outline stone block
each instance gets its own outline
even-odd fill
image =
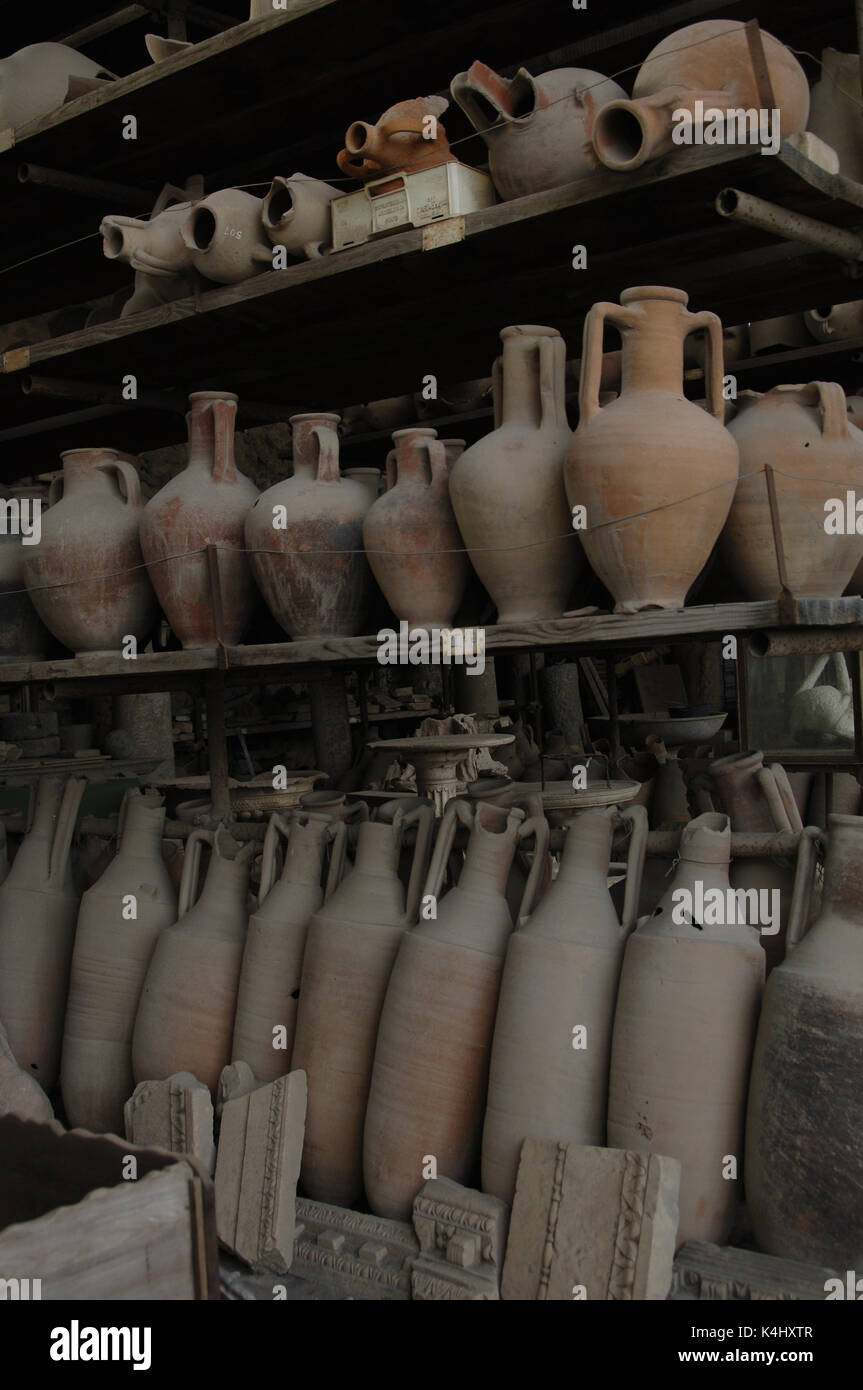
[[[297,1223],[292,1272],[337,1291],[342,1297],[363,1300],[406,1300],[411,1298],[411,1270],[420,1249],[410,1224],[358,1212],[305,1198],[298,1198],[296,1206]]]
[[[500,1199],[463,1186],[447,1178],[438,1178],[427,1182],[414,1200],[413,1221],[421,1251],[412,1268],[412,1297],[421,1301],[446,1300],[498,1300],[500,1296],[500,1274],[506,1242],[509,1208]]]
[[[639,1152],[526,1139],[522,1148],[500,1292],[504,1300],[665,1300],[670,1288],[678,1218],[680,1164],[675,1158]]]
[[[215,1164],[213,1107],[208,1087],[188,1072],[179,1072],[164,1080],[141,1081],[124,1107],[125,1136],[130,1142],[144,1146],[164,1149],[177,1154],[190,1154],[200,1159],[211,1175]]]
[[[770,1301],[779,1300],[825,1300],[827,1280],[838,1278],[845,1284],[845,1275],[831,1269],[767,1255],[759,1252],[705,1242],[692,1241],[681,1246],[674,1261],[671,1291],[668,1296],[671,1300]]]

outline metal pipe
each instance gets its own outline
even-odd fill
[[[28,374],[20,379],[21,391],[28,396],[87,401],[100,404],[130,405],[185,414],[188,408],[187,397],[179,391],[139,391],[134,401],[123,397],[123,388],[118,385],[41,376]]]
[[[79,834],[109,837],[117,835],[117,817],[108,817],[84,816],[79,825]],[[267,827],[265,822],[234,822],[230,822],[229,831],[230,836],[239,841],[264,840]],[[191,823],[178,820],[165,820],[162,834],[165,839],[186,839],[196,827]],[[145,776],[142,781],[146,782]]]
[[[850,261],[863,260],[863,239],[855,233],[786,209],[762,199],[733,188],[725,188],[716,196],[715,205],[720,215],[726,219],[738,220],[767,233],[790,240],[800,242]]]
[[[20,183],[38,185],[91,198],[100,201],[127,204],[142,211],[148,210],[152,205],[155,194],[126,185],[80,175],[28,163],[18,165],[17,177]]]
[[[731,832],[731,858],[751,858],[792,856],[796,854],[803,832]],[[673,858],[679,849],[681,830],[663,831],[650,830],[647,837],[647,854],[652,857]]]
[[[819,654],[843,651],[863,651],[863,629],[858,624],[851,627],[807,630],[799,631],[757,631],[751,634],[748,640],[748,650],[755,658],[761,658],[803,654]]]

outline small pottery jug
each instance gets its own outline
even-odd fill
[[[451,83],[451,93],[489,149],[489,170],[500,197],[508,200],[580,179],[595,171],[595,158],[590,144],[595,115],[609,102],[627,97],[625,91],[615,82],[591,70],[572,68],[555,69],[534,77],[522,66],[513,78],[504,78],[478,60],[466,72],[458,74]]]
[[[456,520],[476,571],[498,609],[498,623],[533,621],[561,616],[584,561],[580,543],[573,529],[563,483],[563,465],[571,435],[566,417],[564,387],[565,343],[555,329],[530,325],[506,327],[501,333],[503,356],[494,365],[495,430],[465,451],[451,470],[450,495]]]
[[[149,220],[112,214],[103,218],[99,229],[103,239],[103,253],[107,259],[127,263],[135,273],[135,291],[122,307],[122,317],[195,292],[199,281],[192,262],[191,252],[183,240],[182,230],[193,204],[184,202],[167,207]]]
[[[450,628],[467,584],[469,564],[449,498],[450,463],[444,442],[437,439],[435,429],[415,427],[393,432],[394,450],[386,464],[389,479],[393,460],[394,474],[386,492],[372,505],[363,522],[363,538],[372,572],[395,616],[415,627]]]
[[[260,1082],[270,1082],[289,1071],[294,1041],[302,965],[309,920],[338,883],[344,861],[345,821],[327,816],[296,812],[288,819],[275,814],[270,818],[264,843],[257,908],[249,920],[239,982],[231,1061],[246,1061]],[[281,836],[285,842],[284,866],[277,879],[277,842]],[[325,894],[321,884],[325,854],[332,848]]]
[[[0,1016],[16,1061],[48,1091],[56,1080],[59,1065],[65,1007],[79,899],[73,883],[70,860],[73,833],[81,798],[87,784],[84,780],[43,777],[39,780],[32,826],[20,846],[8,874],[0,887]]]
[[[232,1032],[246,927],[249,862],[256,850],[255,841],[245,845],[232,860],[219,853],[218,833],[198,828],[188,836],[178,906],[179,920],[162,930],[151,958],[142,990],[133,1033],[132,1062],[135,1082],[166,1078],[178,1071],[189,1071],[215,1094],[221,1072],[230,1061]],[[210,860],[201,897],[196,901],[202,843],[211,846]]]
[[[672,137],[678,125],[674,114],[684,110],[694,115],[697,101],[703,102],[704,110],[759,109],[763,106],[743,22],[721,18],[692,24],[666,36],[647,56],[635,81],[632,100],[613,100],[598,113],[593,127],[593,147],[600,161],[614,170],[629,171],[660,155],[681,148]],[[789,49],[762,28],[761,36],[774,105],[779,110],[782,140],[805,128],[809,110],[809,89],[805,71]]]
[[[304,1190],[312,1198],[351,1208],[363,1193],[362,1160],[363,1127],[380,1013],[395,956],[406,927],[416,918],[421,883],[426,868],[433,821],[432,807],[423,805],[405,814],[397,808],[391,823],[369,821],[359,826],[355,862],[332,897],[312,916],[306,941],[291,1069],[303,1069],[308,1077],[309,1095],[301,1176]],[[398,875],[399,850],[404,831],[415,823],[417,830],[410,884],[406,893]]]
[[[422,900],[436,911],[436,917],[426,918],[404,935],[390,981],[380,1021],[364,1134],[364,1173],[367,1198],[374,1213],[401,1220],[409,1219],[414,1198],[423,1184],[428,1156],[434,1154],[439,1175],[470,1185],[480,1146],[493,1029],[504,956],[513,921],[504,895],[510,866],[520,840],[535,835],[535,852],[519,917],[529,914],[545,872],[549,825],[544,818],[525,819],[523,810],[453,799],[446,808]],[[459,881],[442,899],[439,895],[456,828],[460,823],[470,827],[470,839]]]
[[[784,769],[779,763],[765,767],[761,751],[747,751],[711,761],[708,770],[715,789],[715,801],[729,817],[732,830],[736,832],[786,832],[803,830],[802,820]],[[794,861],[767,857],[762,858],[740,857],[732,864],[731,881],[733,888],[762,890],[779,893],[780,929],[778,933],[760,936],[769,971],[783,959],[795,876]]]
[[[41,524],[46,506],[38,484],[25,484],[19,487],[0,488],[0,496],[13,516],[14,502],[18,503],[18,529],[10,529],[0,536],[0,663],[42,659],[53,641],[38,615],[26,590],[24,571],[24,556],[36,537],[41,537]]]
[[[295,173],[290,178],[276,177],[263,203],[262,220],[266,234],[272,244],[284,247],[288,255],[299,258],[318,258],[330,249],[332,241],[332,223],[330,202],[341,195],[341,190],[301,173]]]
[[[45,42],[26,46],[0,61],[0,130],[16,129],[47,115],[62,105],[75,90],[75,82],[96,86],[113,79],[114,75],[93,60],[62,43]]]
[[[724,426],[722,325],[711,312],[689,313],[684,290],[644,285],[622,292],[620,305],[599,302],[590,309],[585,321],[580,390],[580,419],[566,460],[566,490],[570,505],[586,508],[586,529],[581,537],[590,564],[615,599],[615,612],[636,612],[649,607],[683,609],[686,593],[706,563],[727,517],[739,471],[737,445]],[[686,400],[683,391],[683,352],[685,336],[699,328],[707,329],[707,411]],[[617,325],[622,337],[622,388],[619,397],[600,409],[599,390],[605,320]]]
[[[62,453],[63,474],[52,481],[39,545],[24,547],[23,573],[34,607],[47,628],[66,647],[75,652],[108,652],[117,656],[130,635],[141,645],[147,641],[157,617],[156,599],[144,566],[138,534],[143,511],[138,473],[132,463],[112,449],[76,449]]]
[[[360,483],[342,476],[339,469],[338,415],[315,413],[292,416],[294,474],[257,498],[245,520],[245,538],[255,579],[273,616],[293,640],[356,635],[363,632],[372,593],[372,578],[363,549],[362,523],[371,501],[369,491]]]
[[[218,191],[195,203],[187,215],[182,228],[182,238],[190,253],[192,265],[207,279],[224,284],[237,283],[273,267],[273,250],[265,239],[262,221],[263,200],[240,189],[230,188]]]
[[[140,541],[147,568],[163,611],[184,648],[207,647],[220,639],[229,645],[239,643],[251,620],[257,597],[244,542],[244,517],[259,491],[236,467],[234,456],[234,432],[238,398],[231,393],[199,392],[190,395],[190,410],[186,417],[189,434],[189,459],[186,469],[174,477],[147,503],[141,520]],[[216,547],[223,631],[217,631],[206,547]]]
[[[764,394],[743,390],[738,396],[736,413],[728,428],[739,446],[741,475],[720,542],[723,560],[750,600],[777,600],[782,590],[773,535],[766,466],[771,466],[789,590],[796,596],[840,597],[863,558],[863,536],[845,525],[847,491],[863,494],[863,432],[849,422],[844,390],[838,383],[812,382],[807,385],[777,386]],[[839,528],[827,508],[834,498],[833,514],[839,513]]]
[[[61,1066],[61,1088],[69,1125],[97,1132],[123,1133],[123,1107],[134,1089],[132,1066],[132,1036],[141,989],[160,931],[177,920],[177,896],[161,851],[165,811],[161,796],[134,791],[127,793],[121,813],[120,842],[116,855],[94,886],[84,894],[78,915],[65,1020]]]
[[[619,977],[626,940],[635,923],[647,831],[647,812],[640,806],[622,812],[631,832],[622,924],[619,920],[607,884],[616,807],[586,810],[569,825],[560,871],[529,920],[509,938],[494,1029],[482,1146],[482,1189],[512,1204],[522,1144],[526,1137],[552,1139],[560,1142],[600,1146],[604,1145],[612,1026]]]
[[[336,158],[342,173],[365,182],[396,172],[409,173],[455,159],[450,150],[443,126],[438,119],[450,104],[445,98],[433,95],[399,102],[385,111],[374,126],[357,120],[346,131],[345,147]],[[433,127],[428,121],[433,118]]]
[[[681,832],[678,868],[672,883],[652,916],[643,920],[626,945],[615,1014],[611,1054],[607,1136],[607,1146],[669,1155],[680,1160],[682,1167],[677,1245],[692,1240],[727,1243],[740,1195],[740,1181],[725,1172],[728,1156],[741,1158],[748,1074],[764,978],[764,957],[755,927],[728,921],[714,926],[707,908],[699,912],[699,890],[707,903],[712,889],[725,905],[721,914],[728,919],[727,902],[730,830],[727,816],[707,812],[691,821]]]
[[[769,1254],[826,1266],[839,1272],[859,1268],[863,1241],[863,1152],[859,1141],[863,1122],[860,1077],[863,1064],[863,880],[859,871],[863,850],[863,817],[830,815],[822,901],[818,917],[798,946],[790,942],[788,957],[773,971],[766,987],[753,1060],[746,1131],[745,1184],[757,1245]]]

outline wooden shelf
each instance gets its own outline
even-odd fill
[[[641,648],[678,639],[715,640],[727,635],[789,627],[789,623],[777,601],[692,606],[677,612],[651,611],[633,615],[600,613],[579,614],[539,623],[485,627],[487,654],[535,650],[590,652]],[[206,673],[219,670],[219,652],[216,646],[192,650],[141,654],[134,663],[112,655],[90,654],[64,660],[5,664],[0,669],[0,688],[29,683],[52,683],[57,696],[115,690],[162,690],[197,683]],[[259,679],[266,670],[268,680],[279,668],[294,681],[323,667],[347,667],[376,663],[379,645],[374,635],[316,641],[285,642],[228,648],[228,669],[224,672],[226,684],[240,684]],[[798,599],[795,627],[820,629],[857,627],[863,650],[863,598]]]
[[[728,325],[853,297],[854,285],[840,260],[721,219],[713,206],[717,191],[730,184],[844,227],[860,220],[861,210],[802,177],[795,150],[770,158],[747,150],[681,150],[628,176],[601,170],[585,179],[467,215],[463,239],[448,243],[444,234],[462,235],[457,220],[432,230],[413,229],[347,251],[273,272],[3,355],[0,388],[6,430],[59,415],[64,447],[75,447],[80,429],[65,422],[70,402],[30,398],[19,389],[23,372],[109,382],[134,372],[140,391],[218,387],[270,401],[288,414],[417,390],[428,371],[451,382],[485,375],[498,349],[498,331],[508,322],[548,322],[559,328],[575,355],[586,311],[597,298],[613,299],[632,282],[676,284],[688,289],[693,307],[714,309]],[[157,439],[141,438],[142,413],[133,406],[97,427],[120,447],[142,448],[183,438],[182,418],[159,414]],[[572,270],[572,245],[588,247],[588,271]],[[54,458],[56,442],[46,439],[44,459]],[[8,466],[21,471],[13,452]]]

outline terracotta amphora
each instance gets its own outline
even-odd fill
[[[262,221],[263,200],[240,189],[230,188],[220,190],[193,204],[185,219],[181,234],[193,265],[206,279],[225,284],[237,283],[273,267],[273,252],[265,237]]]
[[[112,449],[76,449],[62,453],[63,474],[52,481],[39,544],[23,548],[22,569],[32,603],[46,627],[66,647],[77,653],[96,652],[119,654],[130,635],[142,646],[148,639],[157,617],[157,602],[144,565],[138,532],[143,511],[138,473],[132,463]]]
[[[84,894],[78,915],[65,1020],[61,1066],[61,1089],[69,1125],[95,1131],[123,1134],[123,1107],[134,1089],[132,1066],[132,1036],[141,990],[161,930],[177,920],[177,896],[160,848],[166,811],[161,796],[128,792],[122,810],[118,852],[96,883]]]
[[[729,815],[732,831],[770,833],[800,831],[803,827],[798,807],[783,767],[776,763],[765,767],[762,753],[756,750],[739,753],[711,761],[708,770],[720,809]],[[762,890],[779,893],[780,915],[780,931],[769,935],[762,933],[761,942],[766,954],[768,972],[783,959],[795,877],[795,861],[779,858],[740,857],[732,864],[731,881],[733,888]]]
[[[560,872],[530,917],[509,939],[495,1023],[482,1145],[482,1189],[512,1204],[522,1144],[526,1136],[597,1146],[605,1144],[609,1057],[618,980],[627,938],[635,923],[647,830],[647,812],[640,805],[622,812],[631,832],[622,923],[618,918],[607,884],[611,846],[617,811],[614,807],[585,811],[569,824]]]
[[[420,924],[404,935],[392,974],[381,1017],[364,1133],[364,1171],[367,1199],[376,1215],[409,1220],[413,1200],[428,1175],[429,1157],[435,1157],[437,1175],[469,1184],[479,1154],[493,1029],[504,957],[513,922],[504,894],[510,866],[520,841],[535,835],[535,851],[519,918],[529,915],[545,871],[549,827],[545,818],[526,818],[523,810],[454,799],[445,810],[425,888]],[[457,885],[439,897],[457,825],[468,825],[471,832],[464,864]]]
[[[0,886],[0,1019],[5,1027],[13,1053],[20,1066],[48,1091],[56,1080],[59,1067],[64,1015],[79,899],[73,881],[70,860],[73,833],[81,799],[87,783],[83,780],[43,777],[39,780],[31,829],[22,842],[6,878]]]
[[[38,484],[25,484],[21,486],[0,487],[0,508],[5,506],[11,523],[17,501],[17,528],[10,525],[0,537],[0,663],[42,659],[51,644],[51,637],[38,615],[26,590],[23,561],[25,553],[41,536],[41,524],[46,501]],[[38,523],[35,515],[38,507]]]
[[[777,600],[782,590],[773,535],[766,468],[771,465],[789,590],[796,596],[840,597],[863,558],[863,535],[846,526],[846,492],[863,496],[863,432],[849,422],[844,389],[836,382],[813,382],[806,385],[779,385],[764,394],[744,390],[738,396],[736,413],[728,428],[739,446],[741,475],[720,543],[723,560],[749,600]],[[840,529],[826,509],[832,498]]]
[[[725,815],[706,813],[692,820],[681,832],[678,869],[669,888],[651,917],[643,919],[627,943],[620,979],[611,1050],[607,1137],[608,1146],[671,1155],[683,1164],[677,1245],[692,1240],[726,1243],[740,1198],[740,1181],[730,1173],[740,1172],[747,1081],[764,977],[764,956],[755,926],[730,922],[736,913],[728,910],[729,821]],[[716,915],[726,921],[713,925]]]
[[[409,173],[455,159],[439,118],[450,104],[444,97],[433,95],[402,101],[387,109],[373,126],[362,121],[355,121],[347,129],[344,147],[337,157],[337,163],[342,173],[365,182],[396,172]]]
[[[697,22],[667,35],[647,56],[634,83],[632,100],[613,100],[596,115],[593,131],[593,146],[600,161],[614,170],[630,171],[659,156],[682,148],[672,137],[680,125],[674,113],[685,110],[693,114],[693,133],[700,131],[695,102],[702,102],[705,125],[709,126],[711,110],[759,110],[763,105],[743,23],[735,20],[719,19]],[[809,111],[809,85],[804,70],[788,48],[762,28],[761,36],[774,103],[778,111],[781,140],[805,128]],[[700,154],[713,147],[719,154],[726,145],[706,143],[696,146]]]
[[[9,1115],[16,1115],[19,1119],[49,1122],[53,1119],[53,1108],[45,1092],[36,1080],[19,1066],[9,1045],[5,1031],[0,1021],[0,1118]]]
[[[231,859],[220,854],[217,832],[197,828],[188,836],[178,906],[179,920],[161,931],[145,977],[133,1033],[132,1062],[135,1082],[166,1078],[179,1070],[189,1071],[215,1094],[221,1070],[230,1062],[233,1024],[247,921],[247,897],[250,859],[256,851],[255,841],[246,845]],[[212,849],[203,890],[196,902],[201,847],[205,842]]]
[[[575,68],[552,69],[535,78],[522,66],[513,78],[504,78],[480,61],[475,61],[467,71],[459,74],[451,81],[451,93],[489,149],[489,170],[500,197],[508,200],[584,178],[596,168],[596,159],[590,144],[595,114],[611,101],[627,99],[625,91],[615,82],[591,70]]]
[[[361,1196],[363,1185],[363,1127],[380,1015],[393,963],[406,927],[416,919],[420,889],[427,865],[433,821],[432,807],[423,805],[405,814],[397,808],[391,823],[369,821],[359,826],[355,863],[338,888],[311,919],[305,948],[291,1070],[302,1069],[308,1075],[309,1095],[301,1175],[304,1191],[315,1199],[351,1208]],[[399,853],[403,832],[413,823],[418,827],[410,882],[407,893],[398,876]]]
[[[99,229],[103,239],[103,253],[107,259],[127,263],[135,273],[134,293],[123,306],[121,317],[194,293],[200,282],[192,263],[191,252],[183,240],[182,231],[193,204],[183,201],[165,208],[155,216],[146,219],[112,214],[103,218]]]
[[[393,478],[386,492],[371,506],[363,522],[363,538],[372,572],[395,616],[415,627],[450,628],[463,595],[471,569],[449,498],[450,458],[459,454],[452,448],[450,455],[434,429],[415,427],[393,432],[395,448],[387,462],[387,475]]]
[[[254,577],[271,613],[292,639],[353,636],[363,632],[373,591],[371,575],[362,542],[362,522],[371,502],[369,489],[339,472],[338,415],[312,413],[292,416],[294,475],[270,488],[257,499],[245,519],[245,538]]]
[[[288,819],[276,814],[270,818],[264,843],[257,908],[249,920],[238,989],[231,1061],[245,1061],[260,1082],[270,1082],[290,1070],[305,942],[310,918],[337,885],[344,862],[345,821],[327,816],[296,812]],[[277,845],[280,838],[286,841],[281,875],[277,877]],[[322,871],[328,849],[331,853],[325,893],[322,884]]]
[[[301,173],[295,173],[289,178],[275,177],[263,203],[262,220],[265,233],[273,245],[284,247],[288,255],[299,258],[318,258],[332,247],[332,219],[330,203],[342,194],[342,190]]]
[[[141,521],[140,542],[150,577],[166,618],[185,649],[211,645],[221,638],[228,645],[240,642],[253,615],[258,597],[245,549],[244,518],[259,489],[235,467],[234,433],[238,397],[230,393],[196,392],[190,396],[190,410],[186,417],[189,434],[189,457],[186,469],[170,480],[146,505]],[[217,631],[206,546],[217,547],[222,632]]]
[[[451,470],[450,495],[455,515],[473,566],[498,609],[498,623],[533,621],[560,616],[584,563],[580,541],[573,530],[563,482],[563,464],[571,437],[565,410],[565,342],[555,329],[522,324],[502,329],[503,356],[494,365],[495,430],[466,450]]]
[[[62,105],[75,90],[75,84],[83,82],[93,87],[113,79],[114,75],[92,59],[62,43],[47,42],[28,45],[0,61],[0,129],[18,128],[47,115]]]
[[[758,1247],[770,1254],[828,1267],[842,1273],[855,1268],[859,1279],[863,1234],[863,1098],[859,1082],[863,1068],[863,879],[859,868],[863,857],[863,816],[830,815],[821,910],[813,926],[771,975],[765,992],[752,1067],[746,1133],[745,1180],[748,1203]]]
[[[689,313],[687,293],[679,289],[642,285],[622,292],[620,304],[596,303],[586,315],[580,387],[580,418],[565,465],[566,491],[570,506],[586,508],[586,528],[581,539],[591,566],[615,598],[615,611],[632,613],[647,608],[682,609],[687,592],[706,563],[728,514],[739,472],[737,444],[724,426],[722,325],[713,312]],[[686,336],[698,328],[707,329],[707,411],[686,400],[683,391],[683,349]],[[619,328],[622,340],[622,387],[619,397],[600,409],[599,389],[605,321]]]

